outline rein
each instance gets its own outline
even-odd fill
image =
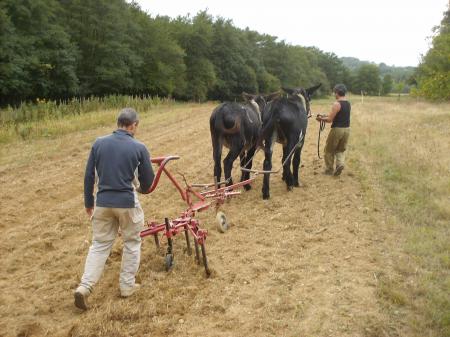
[[[293,154],[300,144],[304,141],[305,137],[305,135],[301,131],[299,138],[299,140],[295,145],[282,163],[281,167],[278,170],[274,171],[267,171],[261,170],[247,169],[245,168],[255,156],[261,149],[261,147],[258,147],[253,156],[249,159],[245,165],[239,168],[243,171],[250,172],[258,174],[263,173],[263,174],[268,173],[278,173],[283,167]],[[241,160],[241,164],[242,166],[242,162]]]
[[[320,121],[319,126],[318,141],[317,146],[317,150],[318,158],[321,159],[322,159],[320,155],[320,142],[321,132],[325,129],[326,123],[324,121]]]
[[[324,131],[326,124],[324,121],[320,121],[319,126],[318,140],[317,145],[317,154],[319,159],[322,159],[320,155],[320,142],[321,132]],[[308,118],[311,118],[312,116],[312,114],[310,114],[309,113]]]

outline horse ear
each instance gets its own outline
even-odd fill
[[[247,93],[246,92],[242,92],[242,96],[245,101],[249,101],[253,100],[255,96]]]
[[[271,94],[264,95],[264,99],[268,102],[273,100],[279,97],[281,94],[278,90],[277,92],[269,93]]]
[[[322,84],[320,83],[317,85],[306,89],[307,94],[311,96]]]
[[[282,90],[287,93],[291,95],[294,95],[295,91],[295,90],[290,88],[286,88],[282,87]]]

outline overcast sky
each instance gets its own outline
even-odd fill
[[[326,52],[333,52],[339,56],[350,56],[378,63],[383,62],[389,65],[404,66],[416,66],[429,48],[433,27],[439,24],[450,0],[323,0],[295,1],[279,0],[275,1],[199,0],[176,1],[164,0],[137,0],[141,8],[153,16],[166,15],[174,18],[180,15],[184,16],[189,13],[193,16],[199,11],[207,9],[213,17],[220,16],[232,20],[235,26],[245,28],[272,35],[291,44],[305,46],[315,46]]]

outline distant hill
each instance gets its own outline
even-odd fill
[[[394,81],[398,82],[403,81],[407,82],[414,74],[416,70],[416,67],[403,67],[389,66],[384,63],[380,63],[379,65],[380,75],[383,76],[386,74],[390,74],[392,77]]]
[[[361,66],[367,64],[376,64],[372,62],[359,60],[358,58],[352,57],[341,57],[340,59],[346,67],[353,71],[354,70],[358,69]]]
[[[378,66],[380,72],[380,76],[383,77],[387,74],[390,74],[395,82],[406,82],[414,73],[416,69],[415,67],[403,67],[389,66],[384,63],[377,64],[373,62],[362,60],[357,59],[359,58],[351,57],[341,57],[340,59],[344,65],[352,71],[357,70],[360,66],[370,64],[374,64]]]

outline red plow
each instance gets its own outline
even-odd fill
[[[166,166],[170,161],[179,159],[179,156],[153,157],[152,163],[158,165],[158,169],[151,187],[150,192],[155,190],[163,173],[167,176],[178,191],[183,201],[186,203],[187,207],[178,218],[173,219],[165,218],[163,223],[152,222],[154,221],[147,222],[147,228],[141,231],[140,236],[143,237],[153,235],[157,247],[160,248],[160,237],[166,237],[168,245],[165,257],[165,266],[167,271],[172,268],[174,259],[173,246],[173,237],[183,232],[185,237],[188,255],[192,255],[191,238],[194,244],[195,257],[197,264],[203,263],[207,277],[211,274],[208,264],[206,253],[205,243],[208,232],[199,227],[199,220],[195,218],[196,214],[215,206],[216,210],[229,198],[242,193],[238,190],[253,181],[255,177],[249,179],[226,187],[219,187],[221,183],[207,184],[195,184],[189,185],[184,178],[186,187],[184,189],[173,175],[168,170]],[[217,212],[217,218],[219,231],[223,232],[229,227],[225,216],[222,212]],[[200,249],[201,251],[201,261],[200,258]]]

